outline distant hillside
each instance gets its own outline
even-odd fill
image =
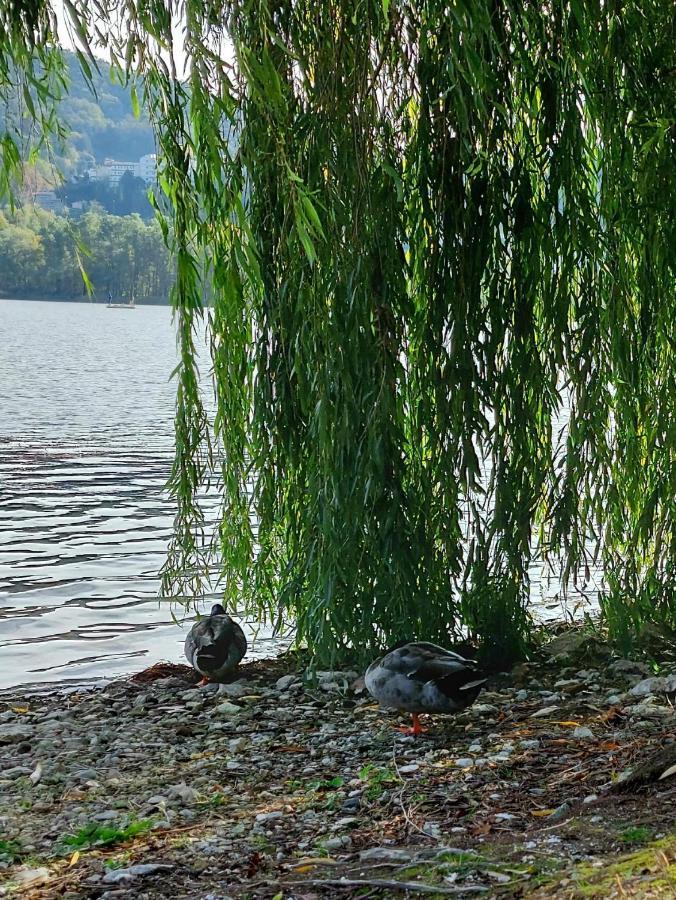
[[[93,80],[96,96],[93,95],[82,74],[74,53],[66,52],[71,82],[68,95],[61,103],[61,116],[72,131],[68,142],[78,154],[81,167],[84,157],[89,165],[95,161],[101,163],[106,156],[121,160],[136,160],[143,155],[154,152],[153,134],[149,123],[142,113],[138,119],[134,118],[129,90],[110,80],[110,66],[99,61],[99,73],[93,72]]]
[[[65,145],[55,159],[58,168],[67,179],[79,174],[108,157],[122,161],[135,160],[155,150],[151,126],[142,111],[138,119],[134,118],[129,89],[111,81],[109,65],[102,61],[98,61],[99,71],[92,70],[94,94],[84,79],[75,53],[64,51],[70,78],[68,93],[59,104],[59,118],[71,131]],[[49,166],[43,162],[37,164],[35,172],[27,178],[29,190],[39,189],[55,180]],[[0,107],[0,134],[5,130],[5,119],[13,118],[11,104],[8,109]]]

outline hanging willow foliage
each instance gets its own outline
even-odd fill
[[[593,556],[602,561],[602,610],[613,636],[626,644],[646,622],[676,628],[676,328],[674,210],[676,37],[670,0],[548,0],[262,0],[239,2],[216,0],[74,0],[65,4],[81,48],[107,52],[120,73],[142,75],[142,99],[155,124],[160,156],[160,216],[176,257],[177,280],[173,296],[180,347],[175,462],[171,485],[179,504],[175,533],[163,580],[166,595],[186,597],[200,592],[217,557],[226,603],[274,618],[291,618],[322,661],[412,636],[445,642],[465,626],[498,666],[519,654],[529,630],[529,566],[534,559],[560,559],[565,583]],[[195,334],[207,319],[217,413],[208,417],[200,394]],[[200,505],[203,488],[217,479],[223,509],[212,541]],[[563,405],[570,409],[568,425],[557,426]]]

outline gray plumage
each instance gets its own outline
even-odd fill
[[[471,705],[476,699],[486,679],[482,674],[476,663],[450,651],[428,642],[411,642],[393,650],[371,664],[365,675],[365,684],[369,692],[383,706],[416,714],[423,713],[455,713]]]
[[[217,681],[235,669],[247,651],[247,640],[241,628],[225,611],[221,604],[214,604],[209,615],[204,617],[192,627],[185,640],[184,649],[185,656],[194,669],[206,678]]]

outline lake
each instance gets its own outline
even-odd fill
[[[176,363],[176,345],[168,307],[137,307],[133,310],[108,309],[102,304],[0,300],[0,377],[3,391],[0,415],[0,688],[25,683],[117,675],[137,671],[159,660],[182,661],[182,644],[193,614],[179,627],[174,623],[169,604],[157,601],[159,578],[175,510],[163,487],[171,467],[175,387],[168,378]],[[252,656],[271,656],[279,644],[263,629],[248,653]],[[178,619],[185,617],[182,608],[173,608]]]
[[[0,300],[0,375],[3,392],[0,413],[0,687],[68,679],[84,680],[138,671],[159,660],[181,661],[183,640],[193,620],[179,608],[173,610],[182,625],[176,626],[168,604],[158,602],[159,577],[173,521],[173,506],[164,489],[172,459],[174,384],[168,378],[176,363],[175,339],[168,307],[107,308],[102,304]],[[536,565],[531,570],[533,600],[543,615],[560,617],[564,609],[557,599],[559,583],[546,580]],[[272,656],[282,645],[262,628],[249,652],[251,656]],[[257,623],[241,621],[251,638]],[[570,597],[573,608],[582,597]]]

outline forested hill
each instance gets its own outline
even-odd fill
[[[63,176],[68,179],[83,172],[96,163],[100,163],[107,157],[120,160],[137,160],[143,155],[155,152],[152,129],[142,110],[138,119],[134,117],[129,89],[111,80],[109,64],[98,60],[98,71],[92,67],[93,94],[82,73],[75,53],[64,51],[69,73],[68,91],[59,105],[59,118],[70,130],[70,135],[55,161]],[[42,181],[53,182],[54,176],[47,165],[37,165]],[[4,131],[6,110],[0,106],[0,133]]]
[[[83,76],[77,59],[73,53],[66,53],[70,76],[68,95],[61,103],[61,111],[63,119],[71,129],[69,143],[80,158],[84,155],[99,162],[108,157],[123,160],[135,160],[145,154],[155,152],[151,126],[142,111],[138,119],[134,117],[129,89],[111,81],[109,65],[99,61],[99,71],[92,70],[95,95],[93,95]]]

